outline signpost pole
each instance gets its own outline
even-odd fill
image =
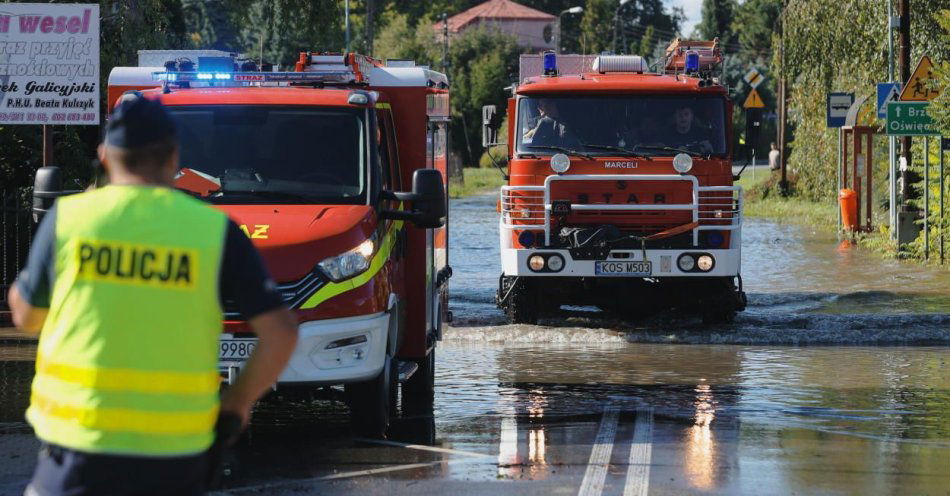
[[[944,170],[944,149],[943,145],[944,139],[941,135],[939,151],[939,186],[940,190],[939,203],[940,213],[939,217],[940,221],[940,246],[939,250],[940,264],[943,265],[944,261],[944,233],[947,229],[944,217],[945,213],[944,194],[945,187]]]
[[[929,175],[929,136],[925,136],[924,139],[924,218],[924,259],[929,261]]]
[[[42,151],[42,166],[48,166],[53,165],[53,148],[54,144],[53,139],[53,132],[50,126],[44,124],[42,127],[42,136],[43,140]]]

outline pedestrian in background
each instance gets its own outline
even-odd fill
[[[175,123],[160,102],[139,97],[121,102],[111,117],[98,155],[109,175],[109,186],[61,198],[39,225],[26,267],[10,290],[9,300],[16,326],[26,332],[40,332],[28,419],[41,443],[37,467],[26,495],[197,494],[204,492],[216,421],[228,418],[246,427],[253,403],[274,383],[288,361],[297,340],[297,326],[250,241],[224,213],[172,188],[178,157]],[[218,344],[222,326],[221,300],[234,300],[260,340],[239,377],[219,401]]]
[[[775,142],[771,142],[770,147],[770,151],[768,157],[770,170],[780,170],[780,153]]]

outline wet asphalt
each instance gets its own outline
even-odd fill
[[[268,399],[257,408],[250,430],[228,457],[218,494],[558,494],[605,495],[688,494],[950,494],[950,273],[877,258],[845,246],[823,231],[752,219],[744,225],[743,275],[751,306],[730,325],[709,327],[690,317],[666,313],[644,322],[627,322],[587,307],[570,307],[534,326],[508,326],[492,301],[498,274],[494,197],[453,200],[450,262],[456,274],[451,281],[453,321],[437,351],[436,403],[431,414],[397,417],[386,441],[360,439],[350,433],[346,406],[330,399],[315,401]],[[34,346],[7,332],[0,332],[0,494],[20,494],[32,468],[36,445],[21,418],[27,402]]]

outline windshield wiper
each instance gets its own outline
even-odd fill
[[[634,150],[641,148],[661,151],[672,152],[685,153],[689,155],[694,156],[705,157],[706,160],[710,160],[711,154],[704,154],[694,151],[683,148],[679,148],[667,146],[637,144],[634,146]]]
[[[591,160],[595,159],[592,155],[582,152],[574,150],[565,147],[550,145],[531,145],[524,147],[530,149],[543,149],[556,150],[566,154],[571,155],[582,157]]]
[[[602,144],[584,144],[584,148],[593,148],[606,150],[619,152],[625,155],[635,157],[641,157],[650,160],[649,156],[642,154],[634,150],[618,146]]]
[[[306,195],[282,191],[266,190],[238,190],[222,189],[211,193],[212,194],[219,194],[220,196],[237,195],[241,195],[256,196],[264,198],[277,199],[286,199],[310,202],[314,199]]]

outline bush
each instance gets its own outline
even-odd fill
[[[508,163],[507,152],[507,145],[500,145],[492,147],[490,150],[486,150],[480,157],[478,165],[481,168],[494,168],[496,167],[495,163],[504,168],[507,168]],[[492,157],[495,159],[493,164]],[[488,155],[490,151],[491,156]]]

